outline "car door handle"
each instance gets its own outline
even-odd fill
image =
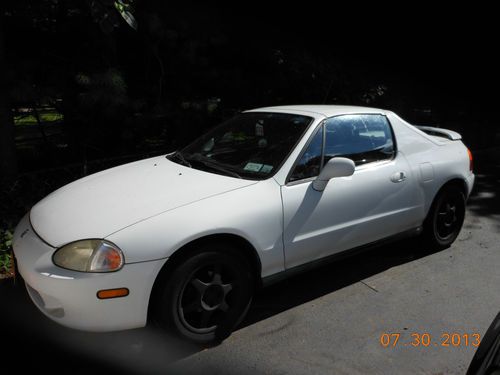
[[[392,175],[391,177],[391,181],[395,183],[401,182],[405,180],[406,180],[407,177],[405,172],[401,171],[402,172],[397,172]]]

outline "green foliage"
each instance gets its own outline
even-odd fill
[[[133,1],[128,1],[118,0],[114,2],[114,5],[116,9],[127,23],[127,24],[135,30],[137,30],[138,25],[136,20],[132,13],[133,11],[132,5]]]
[[[0,274],[10,274],[12,271],[12,257],[10,253],[4,253],[0,252]]]
[[[108,69],[107,71],[91,74],[81,73],[76,73],[75,80],[82,90],[79,95],[79,103],[85,111],[85,113],[95,112],[103,109],[110,110],[117,110],[121,106],[129,105],[129,99],[127,95],[127,85],[122,73],[116,69]]]
[[[40,112],[39,116],[42,123],[47,123],[58,122],[63,121],[63,115],[56,110],[52,109],[44,112]],[[37,125],[37,120],[34,114],[29,113],[27,114],[18,115],[14,117],[14,121],[15,125]]]
[[[0,251],[7,251],[11,249],[13,236],[12,232],[9,230],[4,230],[0,231]]]
[[[10,230],[0,230],[0,274],[11,276],[13,273],[13,266],[12,249],[11,251],[13,234]]]
[[[102,31],[106,34],[110,34],[117,28],[120,26],[120,15],[130,27],[137,30],[137,22],[133,14],[133,1],[129,0],[118,0],[114,1],[110,0],[103,0],[101,1],[90,1],[89,3],[92,16],[95,22],[98,23]]]

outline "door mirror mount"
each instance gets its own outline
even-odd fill
[[[342,157],[334,157],[329,160],[323,167],[318,177],[313,181],[312,186],[314,190],[319,191],[323,191],[326,187],[330,179],[337,177],[343,177],[352,176],[355,170],[355,166],[354,162],[350,159]]]

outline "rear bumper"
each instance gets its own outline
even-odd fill
[[[26,282],[28,293],[35,304],[47,317],[67,327],[90,331],[111,331],[141,327],[146,324],[149,299],[155,278],[166,260],[165,259],[140,263],[126,264],[120,271],[109,273],[86,273],[66,270],[56,266],[52,263],[52,254],[56,250],[43,242],[34,232],[26,215],[21,221],[16,229],[14,236],[13,247],[19,272]],[[96,294],[100,289],[129,288],[129,296],[104,300],[98,299]]]
[[[472,191],[474,186],[475,176],[473,173],[469,173],[471,174],[466,178],[467,190],[468,188],[467,197],[466,197],[467,199],[470,195]]]

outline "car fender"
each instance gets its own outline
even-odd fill
[[[439,190],[448,182],[457,179],[463,182],[466,188],[466,198],[470,194],[474,180],[474,175],[469,169],[469,158],[466,147],[460,140],[437,142],[433,141],[431,137],[415,128],[393,113],[388,112],[388,117],[394,129],[399,150],[405,155],[412,171],[418,178],[418,189],[423,208],[424,219],[428,212]]]
[[[161,214],[130,226],[110,235],[106,238],[119,246],[123,251],[126,263],[135,263],[170,257],[179,249],[197,239],[216,234],[230,234],[242,237],[255,248],[262,264],[262,277],[284,270],[284,260],[282,234],[282,206],[279,184],[273,179],[268,179],[259,183],[189,204]]]

